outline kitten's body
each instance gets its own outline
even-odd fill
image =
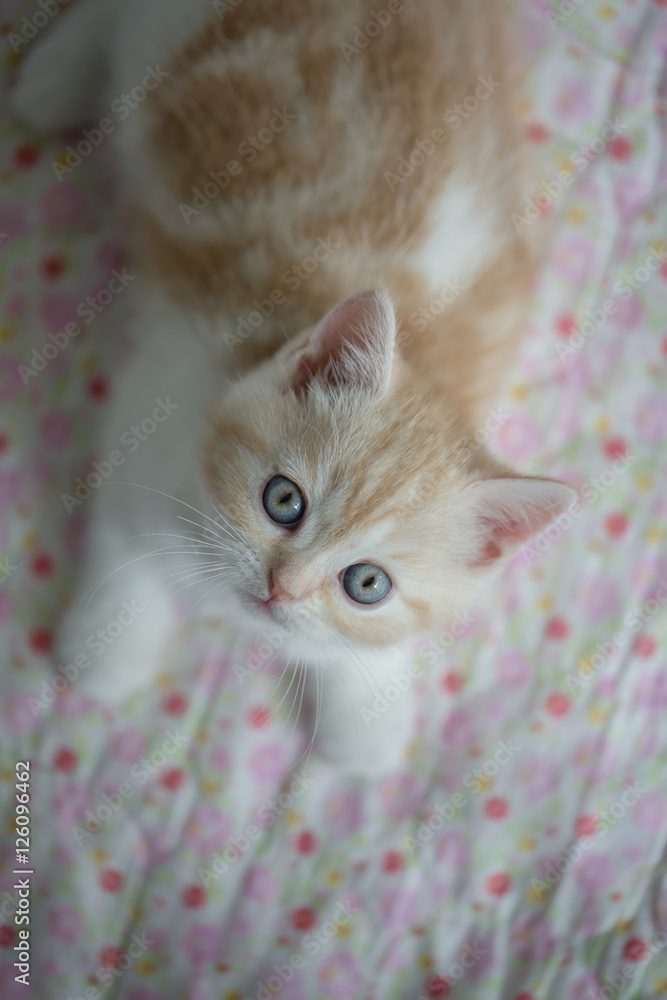
[[[320,668],[325,692],[319,744],[329,756],[363,765],[390,760],[386,730],[363,733],[357,708],[371,701],[401,663],[407,637],[435,626],[471,595],[490,564],[571,502],[567,490],[547,481],[519,479],[475,443],[474,430],[482,423],[520,334],[520,318],[532,272],[532,253],[509,221],[518,199],[520,157],[512,109],[516,92],[503,47],[502,7],[484,0],[409,3],[374,20],[372,3],[246,1],[219,5],[221,18],[205,3],[85,0],[54,28],[53,38],[27,62],[14,106],[37,125],[71,125],[83,113],[70,85],[39,92],[44,72],[62,74],[68,56],[100,47],[112,79],[92,117],[158,65],[167,74],[119,131],[135,255],[147,278],[136,307],[137,352],[118,385],[100,455],[114,449],[126,428],[150,415],[155,400],[167,396],[179,407],[123,467],[122,480],[147,489],[110,485],[95,496],[88,560],[78,592],[86,596],[109,572],[134,559],[97,593],[85,622],[75,609],[62,630],[61,657],[72,660],[87,635],[109,620],[120,593],[152,598],[150,606],[87,676],[92,691],[116,702],[147,683],[159,668],[171,621],[167,560],[183,567],[184,555],[142,558],[130,536],[183,531],[177,513],[201,520],[170,496],[213,518],[224,536],[233,589],[256,626],[297,630],[291,648]],[[363,612],[341,598],[337,572],[350,563],[382,559],[394,579],[392,604]],[[302,485],[309,509],[297,533],[266,527],[256,513],[262,484],[273,471]],[[280,580],[288,602],[266,603],[266,575]],[[67,71],[92,83],[94,68],[79,57]],[[358,297],[322,318],[346,298],[377,287],[387,292]],[[391,742],[398,751],[404,739],[405,717]],[[171,539],[148,538],[146,552]],[[340,740],[351,726],[357,741]],[[409,715],[405,698],[394,712]]]

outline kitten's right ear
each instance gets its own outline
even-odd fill
[[[364,390],[374,395],[381,395],[388,389],[391,373],[396,325],[394,310],[387,296],[378,289],[360,293],[345,300],[329,312],[312,331],[305,344],[295,352],[296,362],[291,377],[290,386],[297,395],[304,394],[310,385],[316,381],[335,390],[350,388]]]
[[[546,528],[561,514],[571,509],[577,498],[576,490],[564,483],[546,478],[514,476],[487,479],[470,484],[464,492],[471,524],[471,550],[468,555],[468,566],[472,569],[488,567],[501,558],[512,554],[533,536]]]

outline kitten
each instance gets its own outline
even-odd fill
[[[320,686],[321,708],[316,746],[321,754],[353,772],[394,767],[410,734],[411,700],[405,695],[380,726],[363,727],[360,712],[407,662],[407,643],[467,607],[478,589],[527,539],[572,505],[575,491],[554,480],[518,475],[478,444],[482,426],[517,346],[536,253],[509,221],[520,199],[523,160],[514,113],[517,87],[506,45],[509,12],[501,0],[393,0],[388,4],[251,0],[81,0],[28,53],[12,95],[14,110],[38,129],[70,128],[86,121],[117,134],[135,266],[143,272],[134,307],[135,353],[120,376],[99,451],[104,458],[160,405],[170,414],[125,460],[119,480],[97,490],[91,503],[88,551],[75,598],[60,632],[59,659],[66,664],[85,651],[86,637],[116,618],[121,597],[132,593],[142,609],[83,676],[90,693],[115,704],[148,685],[163,665],[173,622],[171,593],[194,573],[202,598],[216,613],[243,614],[256,632],[285,634],[284,655],[307,663]],[[187,541],[180,550],[181,514],[204,526],[198,566]]]

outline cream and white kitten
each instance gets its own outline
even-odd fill
[[[106,702],[118,703],[149,684],[162,668],[173,625],[173,590],[195,580],[210,610],[236,616],[238,607],[257,632],[286,632],[283,654],[306,662],[322,684],[318,751],[353,771],[393,767],[410,733],[410,697],[404,696],[380,726],[364,727],[359,713],[406,663],[406,642],[448,621],[520,544],[573,504],[573,490],[553,480],[522,476],[496,461],[476,440],[517,344],[535,256],[510,221],[520,197],[522,158],[514,114],[516,91],[505,41],[510,10],[499,0],[394,0],[380,10],[368,0],[215,0],[80,0],[30,47],[11,97],[16,114],[42,131],[82,125],[113,133],[121,159],[136,281],[133,324],[135,352],[117,382],[99,455],[106,460],[132,426],[156,427],[91,502],[87,555],[72,607],[63,622],[58,649],[61,664],[90,653],[86,638],[124,614],[128,624],[78,682]],[[197,563],[186,541],[182,515],[203,526]]]

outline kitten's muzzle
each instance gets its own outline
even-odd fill
[[[297,598],[283,586],[278,577],[273,570],[270,570],[268,580],[268,598],[263,603],[266,607],[272,602],[279,602],[287,600],[297,600]]]

